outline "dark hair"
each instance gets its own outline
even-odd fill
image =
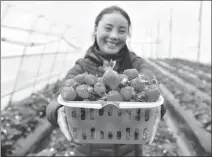
[[[95,24],[94,28],[98,27],[99,22],[105,14],[115,13],[119,13],[125,17],[128,22],[128,27],[129,25],[128,30],[130,36],[130,33],[131,21],[129,16],[126,11],[121,8],[117,6],[111,6],[109,7],[108,7],[102,10],[98,15],[95,20]],[[94,44],[96,44],[95,36],[93,35],[95,42],[94,40]]]
[[[126,11],[121,8],[117,6],[110,6],[112,7],[108,7],[104,9],[100,12],[96,18],[95,23],[95,27],[97,27],[99,23],[99,22],[105,14],[113,13],[117,12],[124,16],[127,20],[128,22],[129,28],[131,25],[131,21],[129,17],[129,16]]]

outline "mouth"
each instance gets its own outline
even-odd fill
[[[107,47],[114,48],[119,44],[117,43],[106,41],[106,44],[109,46]]]

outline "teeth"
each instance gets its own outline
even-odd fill
[[[116,46],[116,44],[108,42],[107,41],[107,45],[112,46]]]

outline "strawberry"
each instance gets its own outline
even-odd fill
[[[137,78],[132,79],[130,82],[130,86],[134,88],[136,90],[134,91],[140,92],[144,90],[145,88],[145,84],[143,80],[142,80],[137,77]]]
[[[67,101],[73,101],[77,98],[77,94],[75,89],[72,87],[63,87],[62,92],[61,90],[61,95],[64,100]]]
[[[85,78],[87,74],[88,75],[86,71],[85,73],[79,74],[74,77],[74,79],[75,79],[77,83],[82,84],[86,83],[85,82]]]
[[[121,80],[121,84],[122,86],[126,86],[130,84],[129,83],[128,76],[124,74],[121,74],[119,75]]]
[[[160,95],[160,92],[158,88],[149,88],[146,92],[147,101],[150,102],[156,102],[158,99]]]
[[[90,74],[89,74],[87,75],[86,75],[84,80],[87,85],[94,85],[97,81],[98,77],[94,75]]]
[[[64,84],[64,86],[68,87],[73,86],[74,86],[78,83],[74,80],[76,79],[71,78],[71,79],[66,80]]]
[[[140,73],[138,74],[138,78],[139,78],[143,80],[149,81],[147,77]]]
[[[151,88],[158,88],[161,82],[159,81],[155,78],[151,80],[150,83]]]
[[[76,91],[78,96],[84,99],[87,99],[91,97],[93,92],[93,87],[88,85],[83,84],[81,85],[80,85],[76,87]]]
[[[127,75],[129,80],[129,81],[137,77],[138,77],[138,73],[137,69],[126,69],[128,70],[124,70],[123,74]]]
[[[103,78],[102,77],[98,77],[97,80],[97,82],[102,82],[103,84]]]
[[[117,91],[114,90],[110,91],[107,95],[107,96],[106,100],[109,101],[123,101],[124,100],[123,96]]]
[[[112,69],[114,68],[116,62],[111,60],[110,63],[110,64],[106,61],[104,62],[103,67],[105,71],[103,75],[103,83],[107,86],[112,90],[114,90],[118,87],[121,82],[121,80],[118,73]]]
[[[142,91],[140,92],[136,94],[135,93],[134,100],[135,100],[139,102],[147,102],[146,92],[144,91]]]
[[[122,88],[121,88],[120,92],[124,99],[124,100],[128,101],[129,100],[135,95],[135,91],[133,87],[129,86],[127,86]]]
[[[94,86],[94,92],[101,96],[106,93],[106,88],[103,82],[97,82]]]

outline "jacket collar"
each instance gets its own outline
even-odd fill
[[[132,68],[132,64],[129,53],[131,53],[130,52],[126,45],[120,50],[120,52],[114,55],[110,55],[100,52],[97,46],[92,46],[88,49],[84,58],[87,58],[93,62],[98,66],[102,66],[104,60],[110,61],[112,58],[112,60],[116,60],[118,67],[116,68],[119,73],[121,73],[126,69],[130,69]]]

